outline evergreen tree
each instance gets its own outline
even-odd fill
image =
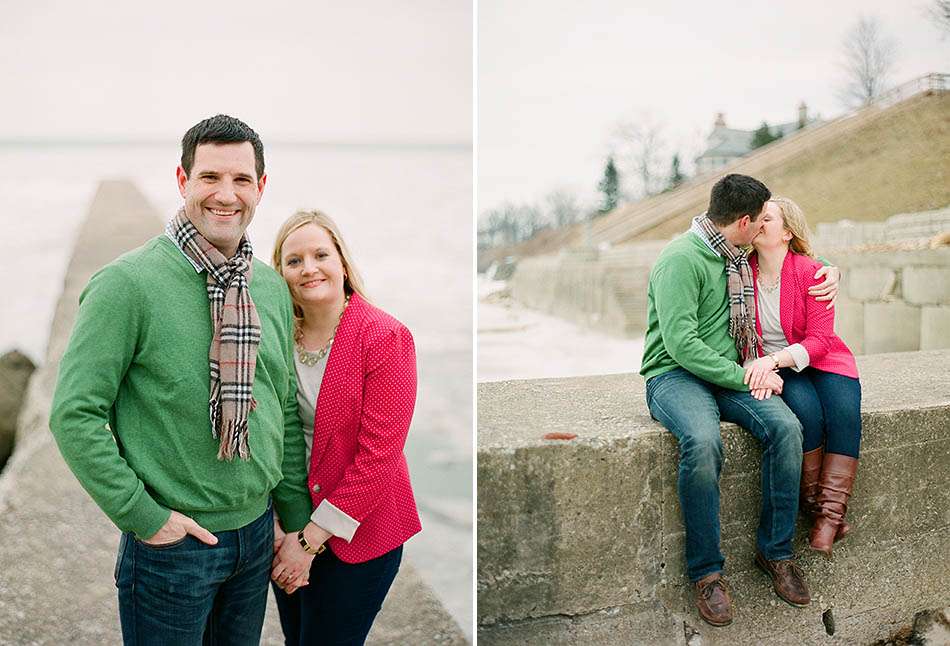
[[[751,143],[751,149],[755,149],[770,143],[781,137],[781,134],[773,134],[769,128],[767,122],[763,121],[761,126],[754,132]]]
[[[602,180],[598,183],[598,190],[603,194],[601,205],[597,212],[601,215],[608,213],[616,208],[619,200],[619,190],[620,182],[619,175],[612,156],[608,156]]]
[[[677,152],[672,159],[670,177],[669,176],[668,184],[665,190],[668,191],[673,189],[683,182],[685,178],[680,169],[680,159]]]

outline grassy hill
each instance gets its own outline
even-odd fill
[[[774,161],[768,157],[738,161],[729,171],[753,175],[768,185],[774,194],[790,197],[801,205],[811,225],[848,218],[857,221],[877,221],[898,213],[922,211],[950,205],[950,91],[916,97],[886,109],[857,127],[847,128],[846,120],[825,126],[844,131],[822,141],[811,143],[807,132],[801,133],[799,141],[791,140],[774,144],[765,153],[782,152],[776,149],[786,145],[798,149],[788,158]],[[706,208],[710,183],[690,206],[670,212],[665,221],[642,232],[612,240],[615,244],[634,240],[667,238],[687,228],[690,218]],[[629,217],[636,217],[636,210],[632,208]]]
[[[760,149],[719,171],[692,179],[677,190],[622,207],[590,224],[590,242],[616,245],[641,240],[666,239],[686,229],[692,217],[706,209],[711,186],[725,173],[741,173],[755,176],[767,184],[774,194],[794,198],[803,208],[811,225],[848,218],[857,221],[877,221],[898,213],[936,209],[950,204],[950,90],[923,93],[885,108],[874,106],[812,128],[802,130]],[[580,224],[568,229],[544,232],[541,236],[504,251],[510,255],[530,255],[553,252],[565,246],[583,245],[587,236]]]

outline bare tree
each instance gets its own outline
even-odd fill
[[[549,219],[555,227],[560,228],[569,226],[580,219],[581,209],[575,195],[563,189],[556,189],[546,196],[544,201],[549,215]]]
[[[881,95],[886,88],[896,60],[896,46],[893,40],[885,35],[879,20],[874,17],[862,16],[848,33],[842,44],[843,62],[846,78],[840,90],[840,97],[845,104],[852,106],[868,105]]]
[[[932,20],[939,29],[944,32],[944,36],[950,35],[950,0],[934,0],[929,9],[929,13]]]
[[[486,223],[485,230],[492,246],[515,244],[519,239],[519,228],[516,215],[517,207],[509,201],[488,211],[484,217]]]
[[[519,229],[519,240],[528,240],[542,230],[548,227],[548,222],[543,212],[538,207],[528,204],[517,206],[515,216]]]
[[[677,141],[674,146],[681,151],[680,160],[683,173],[688,178],[696,174],[697,171],[695,161],[708,147],[708,138],[709,132],[707,128],[702,126],[694,126],[689,132],[681,133]]]
[[[480,218],[482,223],[479,229],[479,244],[490,247],[515,244],[528,239],[549,226],[548,220],[538,207],[528,204],[517,204],[510,202],[505,202],[500,205],[484,212]]]
[[[657,193],[663,188],[664,174],[669,162],[667,158],[663,124],[649,112],[642,112],[632,118],[622,119],[615,125],[611,134],[611,146],[623,177],[628,180],[624,192],[629,198],[641,199]],[[628,185],[632,180],[635,186]]]

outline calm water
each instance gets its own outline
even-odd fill
[[[268,183],[249,232],[258,258],[269,259],[276,228],[297,208],[320,208],[338,221],[363,274],[372,299],[411,328],[417,343],[420,385],[415,417],[406,450],[423,518],[424,532],[408,544],[406,552],[468,634],[471,630],[472,576],[472,244],[472,158],[469,150],[273,145],[266,150]],[[157,211],[169,216],[181,205],[174,174],[179,152],[176,143],[166,145],[0,146],[0,267],[4,296],[0,318],[0,353],[18,347],[39,364],[45,356],[49,327],[74,239],[100,180],[122,178],[133,180]]]

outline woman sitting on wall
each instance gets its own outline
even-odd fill
[[[833,542],[843,537],[850,529],[845,517],[857,469],[861,432],[860,402],[861,390],[854,355],[834,331],[834,311],[808,295],[807,290],[815,283],[814,274],[821,265],[814,257],[809,241],[808,227],[801,208],[788,198],[774,198],[767,203],[761,232],[752,240],[756,252],[749,258],[755,280],[757,329],[763,340],[762,356],[748,365],[755,369],[749,380],[756,384],[756,376],[777,369],[784,382],[781,397],[802,423],[804,440],[800,506],[802,512],[815,519],[808,538],[811,548],[831,556]]]

